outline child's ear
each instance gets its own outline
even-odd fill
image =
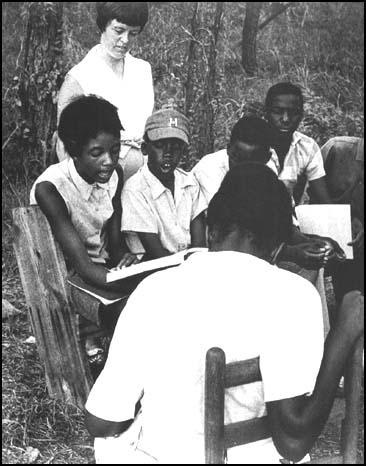
[[[144,142],[142,142],[141,147],[141,151],[143,155],[148,155],[147,148],[147,144],[144,140]]]

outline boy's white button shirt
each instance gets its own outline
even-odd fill
[[[199,183],[200,187],[207,202],[209,203],[218,190],[224,177],[229,170],[229,159],[226,148],[219,151],[205,156],[193,167],[192,171]],[[277,156],[272,149],[271,151],[272,155],[271,159],[267,162],[267,166],[273,170],[278,176],[278,161]]]
[[[139,419],[141,427],[135,441],[135,448],[157,459],[161,463],[204,463],[204,370],[206,350],[215,346],[223,347],[228,362],[260,356],[260,366],[263,382],[227,390],[225,422],[233,422],[265,415],[265,402],[294,397],[309,393],[313,390],[320,365],[323,349],[322,313],[320,299],[314,287],[304,279],[292,273],[270,265],[266,262],[248,254],[227,251],[196,253],[179,267],[154,274],[143,281],[131,296],[117,323],[106,364],[90,393],[86,406],[89,412],[102,419],[118,422],[134,418],[135,402],[141,397],[142,412]],[[228,455],[240,455],[241,462],[252,461],[254,457],[267,463],[278,462],[280,457],[270,439],[247,446],[237,447]]]
[[[282,172],[280,169],[277,154],[273,152],[272,158],[278,169],[279,175],[279,179],[283,181],[289,191],[290,195],[293,195],[294,188],[300,175],[305,174],[308,182],[318,179],[325,176],[324,164],[320,148],[314,139],[295,130],[289,150],[285,158]]]
[[[146,252],[134,232],[152,233],[157,234],[164,248],[173,253],[187,248],[191,245],[190,223],[203,211],[207,208],[207,204],[201,193],[197,181],[191,173],[187,173],[180,169],[174,171],[175,180],[174,197],[169,189],[164,186],[149,170],[146,163],[142,168],[125,183],[122,193],[122,231],[126,232],[126,241],[132,252],[137,253]]]

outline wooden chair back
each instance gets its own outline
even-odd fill
[[[225,389],[255,382],[262,380],[259,365],[259,358],[250,359],[226,364],[225,352],[220,348],[215,347],[208,350],[206,354],[204,423],[205,455],[206,464],[225,464],[226,449],[272,437],[267,416],[224,425],[224,414]],[[311,461],[306,464],[357,464],[357,447],[363,367],[362,368],[363,336],[356,343],[345,372],[345,415],[341,429],[341,447],[342,455],[333,456]]]
[[[271,436],[267,416],[250,420],[224,425],[224,407],[225,389],[255,382],[261,381],[261,376],[259,368],[259,358],[226,364],[225,352],[220,348],[212,348],[207,351],[206,358],[205,391],[205,448],[206,464],[224,464],[226,449],[236,446],[253,442],[267,438]]]
[[[68,286],[66,282],[67,271],[63,255],[53,236],[48,222],[38,206],[31,206],[13,209],[14,241],[14,248],[30,318],[32,329],[36,340],[40,358],[45,368],[47,387],[50,395],[83,407],[93,382],[84,350],[80,344],[78,336],[78,326],[76,314],[69,302]]]

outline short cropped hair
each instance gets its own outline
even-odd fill
[[[289,82],[281,82],[274,85],[268,90],[265,101],[265,107],[268,108],[272,105],[274,98],[279,95],[294,95],[298,97],[300,101],[301,108],[303,108],[304,101],[302,92],[301,88]]]
[[[237,122],[234,126],[232,130],[229,144],[232,145],[237,141],[244,142],[250,144],[263,146],[269,149],[271,144],[271,137],[270,128],[268,124],[264,119],[254,116],[242,116]]]
[[[66,150],[71,157],[79,157],[84,146],[101,132],[105,132],[119,137],[121,129],[123,128],[119,119],[117,108],[109,102],[97,96],[90,95],[78,97],[65,107],[61,113],[58,128],[58,135],[64,144]]]
[[[227,173],[218,191],[209,203],[207,215],[207,222],[209,231],[215,230],[221,240],[225,238],[229,233],[237,229],[244,234],[251,234],[257,246],[262,250],[270,253],[283,242],[287,242],[291,236],[292,226],[292,209],[291,200],[285,185],[277,177],[271,169],[262,164],[254,162],[248,162],[240,165]]]
[[[101,32],[104,31],[108,23],[114,19],[129,26],[140,26],[140,30],[141,32],[148,20],[148,2],[96,2],[96,8],[97,14],[96,23]]]

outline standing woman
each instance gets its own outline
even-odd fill
[[[119,157],[119,164],[123,167],[125,180],[137,171],[143,164],[143,156],[140,149],[146,119],[152,113],[154,105],[154,94],[151,67],[147,61],[133,57],[129,52],[148,20],[148,2],[96,2],[96,22],[101,33],[101,43],[93,47],[83,59],[68,72],[60,91],[58,102],[58,119],[64,107],[77,96],[93,94],[102,97],[117,107],[120,120],[124,129],[121,133],[121,149]],[[59,162],[68,156],[61,141],[58,139],[56,148]]]

